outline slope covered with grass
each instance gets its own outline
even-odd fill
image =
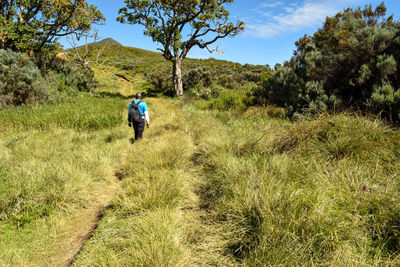
[[[213,59],[198,59],[186,58],[183,62],[182,68],[183,82],[184,87],[188,94],[195,98],[212,99],[217,97],[226,90],[235,91],[244,91],[249,93],[258,86],[258,83],[270,76],[272,72],[269,66],[263,65],[253,65],[247,64],[243,65],[238,63]],[[94,45],[89,56],[93,59],[96,58],[100,49],[104,49],[100,57],[99,62],[105,62],[100,69],[107,69],[115,73],[124,75],[128,80],[140,78],[147,83],[142,84],[148,95],[155,96],[165,95],[170,96],[175,96],[174,87],[172,80],[172,63],[168,61],[159,53],[132,47],[128,47],[113,45],[105,46]],[[85,53],[82,49],[80,53]]]

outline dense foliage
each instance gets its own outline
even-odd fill
[[[19,105],[44,99],[47,95],[47,91],[44,85],[41,73],[37,67],[28,57],[12,51],[10,50],[0,50],[0,107],[11,105]]]
[[[90,68],[77,65],[62,59],[58,60],[56,56],[58,44],[57,39],[63,36],[74,35],[78,38],[91,29],[92,24],[104,22],[104,18],[100,11],[94,6],[89,4],[84,0],[48,0],[44,1],[32,0],[17,0],[13,1],[0,1],[0,106],[18,105],[47,100],[49,95],[53,99],[76,93],[76,91],[86,91],[93,86],[94,73]]]
[[[94,79],[94,72],[89,67],[85,67],[71,62],[60,60],[49,55],[40,59],[42,63],[40,70],[35,62],[36,60],[18,52],[14,52],[10,50],[4,50],[0,49],[0,107],[5,107],[13,105],[23,105],[35,103],[54,102],[58,102],[63,101],[66,97],[75,95],[80,92],[87,92],[96,86]]]
[[[400,23],[393,20],[393,16],[386,17],[386,6],[382,4],[374,9],[369,5],[364,9],[348,9],[332,17],[327,18],[322,28],[317,31],[313,36],[305,36],[296,43],[297,48],[291,60],[275,67],[276,73],[264,83],[264,89],[257,93],[269,102],[288,107],[292,113],[319,110],[333,110],[339,108],[351,107],[376,112],[382,112],[386,116],[396,120],[400,119],[400,74],[398,70],[398,63],[400,59]]]
[[[84,0],[48,0],[44,1],[32,0],[17,0],[13,1],[0,1],[0,49],[9,49],[21,51],[31,51],[40,52],[45,48],[49,46],[54,46],[57,38],[73,34],[78,36],[84,32],[90,29],[93,23],[103,22],[104,18],[100,11],[94,6],[89,4]]]
[[[94,79],[94,73],[92,69],[88,66],[84,66],[70,62],[65,62],[58,60],[51,60],[48,64],[47,68],[50,73],[47,78],[50,84],[51,83],[54,90],[70,94],[73,94],[77,92],[88,92],[97,85]]]

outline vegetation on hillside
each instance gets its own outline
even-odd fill
[[[272,70],[266,65],[253,65],[247,64],[243,65],[238,63],[213,59],[195,59],[187,58],[183,63],[183,85],[185,89],[187,98],[192,98],[213,101],[223,95],[231,95],[236,98],[240,99],[240,105],[255,103],[250,93],[258,87],[261,82],[272,75]],[[106,47],[100,59],[102,61],[106,60],[104,66],[95,68],[129,77],[128,81],[135,80],[135,77],[146,81],[148,83],[142,85],[148,96],[175,96],[175,91],[171,76],[171,67],[161,54],[136,48],[115,46],[110,45]],[[91,58],[95,57],[98,51],[102,47],[98,47],[92,51]],[[232,104],[230,108],[235,108]]]
[[[26,56],[19,53],[12,52],[11,50],[0,50],[0,107],[12,105],[20,105],[26,103],[39,101],[47,97],[47,92],[45,91],[44,84],[41,73],[37,66]]]
[[[78,38],[91,30],[92,24],[102,23],[104,18],[100,11],[94,6],[89,4],[85,1],[77,1],[65,0],[49,1],[18,0],[14,1],[1,1],[0,6],[0,107],[6,107],[14,105],[24,105],[38,103],[62,101],[68,96],[75,95],[80,91],[88,91],[95,86],[93,72],[90,67],[68,62],[61,58],[56,58],[59,51],[58,37],[73,35]]]
[[[55,54],[40,57],[41,65],[37,64],[36,58],[32,58],[24,54],[10,50],[0,50],[0,108],[24,105],[65,102],[68,98],[76,96],[83,92],[88,92],[96,86],[93,70],[89,67],[84,67],[73,62],[64,61],[57,58]]]

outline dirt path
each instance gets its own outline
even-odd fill
[[[180,266],[232,266],[237,264],[234,259],[226,255],[223,237],[218,225],[214,224],[211,216],[201,206],[199,189],[203,179],[193,159],[196,152],[196,148],[187,125],[183,109],[176,103],[163,99],[148,99],[152,112],[152,128],[145,132],[145,140],[128,147],[128,161],[132,162],[127,168],[130,172],[115,195],[115,199],[113,207],[107,211],[98,230],[94,227],[88,228],[80,240],[86,242],[84,248],[75,250],[72,258],[76,258],[77,253],[81,252],[76,261],[70,260],[66,262],[77,266],[109,265]],[[141,156],[137,156],[136,151],[142,151]]]
[[[65,254],[65,257],[55,265],[60,266],[71,266],[84,247],[86,242],[91,239],[96,230],[106,213],[106,210],[113,196],[121,185],[121,181],[124,179],[124,175],[120,169],[125,163],[126,153],[127,155],[129,146],[125,146],[125,150],[121,154],[121,160],[118,166],[113,167],[114,178],[112,183],[102,189],[102,193],[97,200],[96,204],[87,209],[83,212],[75,216],[72,220],[72,224],[77,223],[81,227],[74,232],[66,246],[68,249]],[[77,229],[76,225],[73,229]]]
[[[180,146],[185,146],[186,153],[184,166],[181,171],[185,174],[182,183],[185,194],[178,205],[177,214],[181,219],[184,225],[182,229],[182,233],[185,237],[186,241],[181,243],[183,247],[182,250],[187,251],[188,262],[189,266],[234,266],[238,264],[235,259],[227,254],[225,250],[225,242],[220,228],[214,221],[211,214],[202,206],[201,202],[202,194],[207,192],[202,192],[201,187],[204,178],[201,173],[201,166],[198,166],[195,159],[197,148],[195,143],[192,138],[188,122],[183,110],[179,105],[172,105],[165,100],[160,102],[162,108],[167,108],[165,114],[169,117],[161,120],[168,125],[175,125],[179,132]],[[168,131],[167,133],[164,138],[168,138]]]
[[[71,247],[70,246],[70,251],[67,252],[65,261],[59,265],[64,266],[71,266],[74,261],[76,257],[80,252],[86,241],[90,239],[95,231],[104,215],[104,207],[98,207],[97,210],[93,210],[92,212],[87,214],[88,219],[82,222],[82,227],[79,231],[75,233],[77,236],[72,237],[69,243],[70,243]]]
[[[204,196],[201,194],[207,193],[200,190],[205,178],[202,176],[201,167],[196,164],[198,164],[195,159],[197,147],[190,136],[190,160],[185,171],[187,175],[186,174],[185,184],[189,190],[189,194],[187,195],[188,205],[181,208],[182,212],[182,217],[189,230],[188,235],[188,241],[187,245],[190,252],[191,264],[193,266],[236,266],[237,262],[234,258],[227,254],[225,250],[226,246],[223,236],[222,229],[215,222],[212,215],[202,205],[201,200]],[[190,129],[185,133],[189,136]]]
[[[67,244],[69,248],[65,255],[65,258],[61,260],[57,266],[68,266],[72,265],[75,259],[82,249],[86,241],[90,239],[98,226],[105,213],[105,210],[112,196],[115,192],[117,186],[113,186],[104,190],[104,195],[102,196],[102,200],[99,205],[87,210],[75,218],[74,217],[74,221],[78,221],[79,225],[81,226],[78,231],[76,231]]]

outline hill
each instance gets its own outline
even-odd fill
[[[124,46],[117,41],[112,38],[106,38],[96,42],[86,44],[89,46],[103,46],[105,45],[110,46],[115,46],[120,47]],[[81,49],[85,48],[86,45],[80,45],[82,46],[77,46],[77,49]],[[73,48],[67,48],[66,50],[68,51],[72,49]]]
[[[225,89],[238,91],[249,92],[257,87],[262,78],[270,76],[272,71],[269,66],[259,65],[243,64],[211,58],[209,59],[198,59],[186,58],[182,67],[184,88],[188,95],[208,100],[221,94]],[[104,74],[117,72],[126,77],[130,77],[129,80],[141,79],[148,84],[146,89],[150,95],[165,95],[170,96],[174,95],[174,91],[172,81],[172,67],[171,63],[164,59],[160,53],[132,47],[128,47],[116,45],[110,45],[105,48],[100,60],[107,62],[102,66],[94,66],[94,68]],[[99,46],[92,51],[91,57],[96,57],[98,50],[105,47]]]
[[[122,44],[112,38],[106,38],[96,42],[88,43],[89,46],[96,45],[102,45],[119,46],[123,46]],[[84,45],[80,45],[82,46],[78,46],[78,49],[83,48],[86,46]]]
[[[111,45],[124,46],[117,41],[112,38],[108,38],[101,40],[95,43],[92,44],[103,45]]]

